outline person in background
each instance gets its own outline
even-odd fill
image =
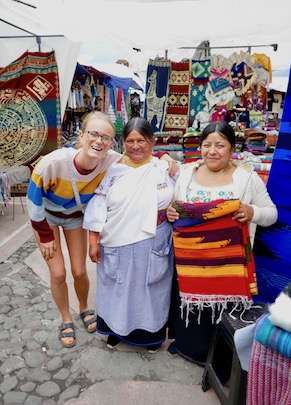
[[[192,212],[197,211],[197,218],[202,215],[202,224],[205,231],[206,218],[211,211],[214,218],[219,216],[219,227],[217,219],[208,222],[209,229],[199,238],[199,224],[192,222],[192,228],[179,229],[188,233],[188,238],[181,239],[177,238],[176,264],[180,271],[174,278],[170,316],[171,334],[175,339],[168,350],[172,353],[177,353],[187,359],[203,365],[206,360],[210,341],[223,310],[231,310],[240,299],[244,305],[243,299],[237,296],[237,287],[239,282],[243,283],[244,274],[233,283],[227,281],[221,284],[222,278],[217,277],[211,266],[215,262],[216,266],[227,264],[219,269],[221,275],[230,275],[241,270],[242,257],[240,252],[244,251],[237,245],[242,242],[232,242],[229,227],[234,232],[249,230],[251,242],[254,238],[256,225],[269,226],[277,220],[277,210],[270,197],[262,180],[251,168],[237,165],[232,159],[232,155],[235,145],[235,134],[231,126],[224,122],[213,122],[204,128],[201,138],[201,150],[202,160],[182,167],[175,188],[174,202]],[[171,206],[167,210],[168,220],[173,222],[179,219],[179,214],[176,209]],[[189,241],[196,237],[197,242],[194,248]],[[234,253],[222,255],[222,248]],[[184,296],[186,304],[182,306],[181,295]],[[227,357],[222,349],[221,355],[227,362]],[[204,210],[212,207],[205,217]],[[218,235],[223,234],[221,245]],[[202,280],[204,280],[205,290],[202,289]],[[192,268],[187,268],[188,263],[192,263]],[[255,286],[255,276],[253,276],[253,286]],[[190,295],[194,300],[188,302]],[[216,227],[210,227],[216,222]],[[250,225],[244,228],[243,224]],[[227,290],[229,295],[224,295]]]
[[[145,119],[137,117],[130,120],[124,128],[123,139],[125,152],[119,162],[112,165],[90,202],[86,207],[83,226],[89,231],[89,253],[92,261],[97,263],[97,332],[108,335],[107,344],[111,349],[121,341],[134,345],[146,347],[151,352],[158,350],[165,339],[170,302],[170,296],[173,270],[172,257],[172,226],[166,221],[166,209],[172,200],[174,189],[174,181],[169,175],[168,164],[152,156],[152,150],[154,142],[153,133],[150,125]]]

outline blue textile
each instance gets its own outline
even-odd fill
[[[166,61],[150,60],[148,66],[147,70],[146,91],[146,97],[144,111],[144,117],[150,122],[153,132],[159,132],[163,129],[164,124],[166,101],[168,93],[168,89],[170,72],[170,62]]]
[[[265,251],[262,255],[255,254],[255,260],[257,281],[258,291],[258,295],[253,297],[255,302],[259,302],[270,303],[274,302],[277,297],[284,288],[290,281],[291,269],[291,265],[287,263],[283,260],[273,257]]]
[[[268,184],[267,185],[270,196],[278,208],[279,216],[279,222],[282,222],[280,218],[280,212],[282,208],[291,207],[291,132],[291,71],[289,77],[289,81],[285,99],[283,112],[278,139],[273,158],[273,161],[269,176]],[[284,218],[285,224],[291,225],[291,214],[290,217]]]
[[[105,79],[104,82],[108,87],[119,88],[123,89],[127,94],[129,87],[136,88],[134,89],[144,90],[131,78],[123,78],[117,77],[113,75],[110,75],[110,77]]]
[[[291,280],[291,72],[290,70],[288,87],[285,99],[284,107],[277,144],[273,157],[269,178],[267,185],[268,191],[278,210],[278,220],[276,224],[269,228],[258,228],[254,247],[257,278],[259,294],[255,299],[265,302],[273,302],[281,291]]]
[[[86,69],[85,67],[81,65],[77,62],[77,64],[75,70],[74,77],[83,85],[84,85],[87,78],[88,76],[89,78],[90,74]]]
[[[180,227],[188,227],[196,225],[201,223],[202,222],[200,219],[196,218],[180,218],[174,222],[173,225],[173,229],[175,230]]]
[[[291,359],[291,333],[272,324],[268,314],[261,317],[258,321],[256,326],[255,335],[255,340],[262,344],[262,345],[271,349],[279,353],[283,356]]]
[[[291,227],[283,226],[277,224],[267,228],[258,228],[256,239],[257,237],[256,246],[256,251],[259,253],[266,253],[266,249],[269,255],[275,259],[277,258],[284,261],[286,264],[287,262],[291,268],[291,255],[288,255],[288,252],[291,248]],[[291,270],[289,275],[291,278]]]

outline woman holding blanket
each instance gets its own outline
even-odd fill
[[[248,167],[237,166],[231,159],[235,144],[235,135],[231,126],[224,122],[209,124],[204,130],[201,137],[201,150],[202,160],[183,167],[176,185],[173,206],[168,208],[168,220],[174,222],[174,245],[178,284],[175,276],[170,320],[175,340],[169,349],[172,353],[176,352],[189,360],[203,364],[206,360],[209,345],[215,326],[220,320],[224,310],[230,310],[239,304],[248,307],[252,301],[251,296],[256,293],[256,281],[250,245],[254,238],[256,224],[267,227],[277,220],[277,211],[269,196],[264,184],[257,174]]]
[[[89,253],[92,261],[97,262],[97,332],[108,335],[107,344],[110,349],[122,341],[129,344],[146,347],[151,351],[156,351],[165,339],[170,302],[170,295],[173,269],[172,262],[172,227],[166,220],[166,209],[172,200],[174,189],[174,184],[168,173],[168,165],[164,162],[152,157],[153,134],[149,123],[142,118],[132,118],[124,128],[124,143],[125,153],[119,162],[111,166],[107,174],[86,208],[83,227],[89,230],[90,249]]]

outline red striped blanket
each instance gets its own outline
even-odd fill
[[[238,210],[240,204],[239,200],[218,200],[207,203],[187,203],[176,201],[174,205],[180,215],[180,219],[174,223],[174,246],[179,288],[182,304],[190,308],[196,306],[200,309],[206,306],[226,308],[228,302],[241,303],[245,306],[251,305],[252,300],[251,296],[257,293],[254,262],[250,245],[248,227],[245,223],[240,223],[232,218],[234,212]]]

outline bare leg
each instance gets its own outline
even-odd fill
[[[69,252],[71,265],[72,274],[74,278],[74,285],[77,296],[79,300],[79,309],[80,313],[87,310],[87,305],[89,289],[89,281],[86,269],[87,243],[87,232],[81,228],[71,230],[64,230],[64,232]],[[92,331],[96,329],[96,323],[94,322],[88,326],[87,330]],[[92,315],[85,318],[85,320],[92,318]]]
[[[80,312],[87,309],[87,303],[89,288],[89,281],[86,270],[87,239],[87,235],[86,231],[80,228],[70,230],[64,230],[64,232],[69,252],[72,273],[74,280],[74,285],[77,296],[79,300],[79,306]]]
[[[51,227],[53,231],[56,243],[56,251],[53,258],[46,261],[50,272],[51,290],[52,295],[55,302],[60,312],[63,322],[72,322],[72,318],[69,309],[68,289],[66,281],[66,274],[63,255],[62,253],[60,241],[60,233],[58,227],[52,226]],[[74,337],[61,338],[65,344],[69,344],[74,341]],[[38,244],[39,244],[39,238],[37,233],[35,231],[35,237]]]

